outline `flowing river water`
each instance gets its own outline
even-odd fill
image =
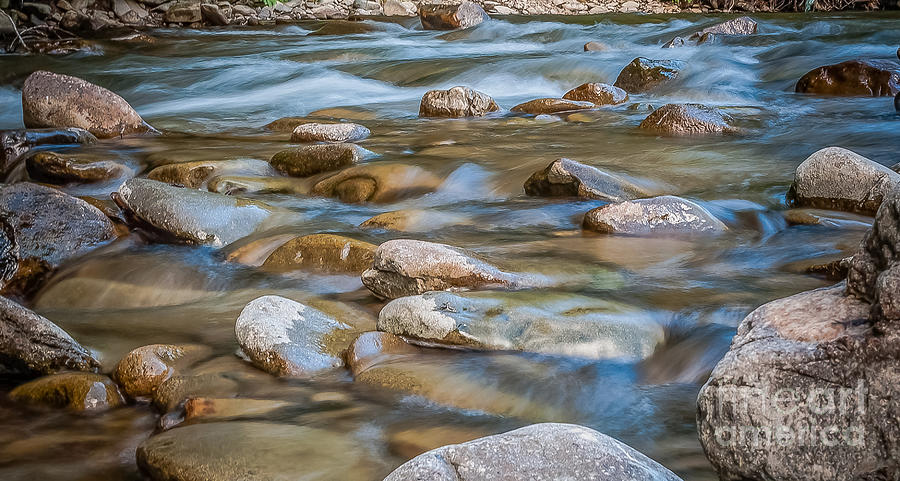
[[[226,249],[147,243],[131,235],[65,265],[29,303],[37,311],[57,323],[111,366],[132,348],[153,343],[195,343],[209,346],[213,353],[202,368],[233,380],[223,396],[283,400],[289,408],[243,418],[322,428],[366,453],[369,462],[355,471],[357,479],[379,479],[412,455],[407,444],[449,443],[543,421],[576,422],[623,440],[688,480],[716,479],[695,435],[695,397],[706,376],[727,348],[738,322],[757,305],[829,282],[803,272],[805,267],[852,253],[871,219],[836,213],[820,225],[788,226],[785,199],[796,166],[815,150],[837,144],[888,166],[900,161],[900,120],[889,98],[823,98],[793,93],[795,81],[811,68],[856,58],[895,59],[900,30],[900,14],[755,15],[760,33],[706,46],[661,50],[661,43],[727,17],[630,15],[495,19],[471,30],[449,33],[420,30],[417,20],[366,22],[374,31],[339,35],[310,35],[321,23],[246,29],[153,31],[153,43],[96,42],[88,52],[60,57],[0,57],[0,128],[21,128],[21,84],[37,68],[76,75],[120,93],[150,123],[167,135],[106,141],[76,149],[125,163],[139,173],[164,163],[194,160],[267,159],[288,145],[288,135],[269,132],[262,126],[284,116],[305,116],[324,108],[347,107],[341,116],[365,125],[373,134],[359,144],[379,155],[375,160],[419,165],[446,179],[436,193],[391,204],[346,205],[332,199],[259,193],[250,196],[295,212],[297,217],[237,243],[269,235],[333,232],[377,243],[396,238],[414,238],[465,247],[511,269],[548,276],[562,287],[518,293],[513,301],[537,309],[580,309],[585,298],[607,302],[636,322],[664,325],[666,341],[644,361],[519,353],[439,350],[398,360],[396,370],[430,381],[426,396],[356,382],[344,370],[315,380],[279,380],[247,366],[235,353],[234,321],[245,303],[265,293],[341,304],[372,320],[382,305],[353,276],[270,272],[224,260]],[[149,405],[134,405],[91,416],[26,409],[6,399],[0,395],[0,479],[142,479],[134,460],[135,447],[155,430],[160,416]],[[653,182],[670,192],[700,201],[730,227],[724,235],[687,238],[647,238],[582,234],[580,216],[602,202],[526,197],[521,186],[528,176],[560,156]],[[684,59],[686,68],[677,80],[653,94],[633,95],[627,103],[572,116],[545,119],[510,115],[506,109],[537,97],[557,97],[583,82],[613,82],[621,68],[637,57]],[[635,127],[653,108],[672,102],[693,102],[722,107],[745,131],[739,135],[676,138],[644,134]],[[417,107],[424,91],[464,84],[493,96],[505,112],[472,120],[419,120]],[[434,223],[414,233],[359,229],[358,224],[374,215],[403,208],[427,209]],[[120,181],[65,187],[69,193],[107,198]],[[581,46],[592,39],[609,45],[608,51],[584,53]],[[341,453],[310,468],[326,473]]]

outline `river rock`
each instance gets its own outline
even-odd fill
[[[179,0],[170,5],[165,12],[164,19],[166,23],[194,23],[202,21],[201,5],[199,0]]]
[[[136,453],[138,466],[154,481],[226,481],[301,480],[375,479],[377,462],[369,459],[358,441],[329,430],[293,424],[281,424],[245,421],[196,424],[178,427],[153,436],[139,446]]]
[[[115,383],[106,376],[92,373],[68,372],[48,375],[18,386],[9,393],[9,397],[16,402],[54,408],[64,408],[76,411],[102,411],[122,405],[123,399]]]
[[[206,24],[214,26],[228,26],[229,21],[225,14],[221,10],[218,5],[210,3],[204,3],[200,5],[202,19]]]
[[[315,234],[295,238],[282,245],[273,251],[264,262],[263,267],[275,270],[284,270],[307,269],[327,272],[360,274],[372,265],[376,245],[334,234]]]
[[[411,481],[418,480],[445,481],[470,481],[492,479],[527,479],[537,481],[546,481],[563,479],[609,481],[631,480],[636,481],[679,481],[678,477],[666,468],[632,448],[610,437],[586,427],[570,424],[546,423],[532,425],[505,433],[481,438],[461,444],[444,446],[422,454],[402,465],[388,476],[384,481]]]
[[[614,303],[572,295],[548,295],[537,298],[535,293],[477,293],[455,294],[447,292],[429,292],[421,295],[398,298],[388,303],[379,314],[377,329],[393,334],[438,343],[493,350],[511,350],[580,357],[592,359],[622,359],[630,362],[648,357],[664,339],[663,327],[655,321]]]
[[[78,343],[66,332],[51,321],[8,299],[0,296],[0,371],[14,375],[31,377],[42,374],[48,374],[61,370],[96,371],[101,364],[92,356],[90,352]]]
[[[703,29],[692,34],[688,40],[700,40],[705,35],[718,35],[741,36],[756,34],[758,27],[757,23],[751,17],[742,16]]]
[[[300,409],[298,405],[285,401],[265,399],[235,398],[191,397],[184,402],[184,421],[201,420],[205,422],[217,421],[241,418],[260,417],[287,408]]]
[[[190,189],[171,186],[167,184],[149,179],[134,178],[125,182],[113,195],[115,201],[125,211],[147,225],[180,241],[221,247],[254,232],[271,214],[271,208],[263,203]]]
[[[429,172],[417,166],[389,163],[371,163],[347,168],[321,180],[314,185],[311,191],[313,195],[335,197],[344,202],[350,203],[371,202],[380,203],[391,202],[419,196],[434,191],[441,184],[441,180]]]
[[[480,5],[476,3],[468,1],[464,1],[459,4],[441,4],[427,5],[423,4],[419,5],[418,14],[424,30],[449,30],[470,28],[477,25],[490,18]]]
[[[335,144],[311,145],[281,151],[275,154],[270,161],[271,165],[284,174],[296,177],[306,177],[320,173],[336,170],[356,164],[366,157],[371,153],[362,148],[350,143],[339,143]]]
[[[30,177],[34,180],[55,183],[67,183],[71,182],[88,183],[105,181],[125,175],[130,170],[124,165],[113,161],[90,159],[68,156],[46,151],[42,151],[30,156],[26,159],[26,168]]]
[[[667,195],[663,196],[605,205],[586,212],[583,223],[584,229],[603,233],[645,235],[681,233],[685,234],[696,233],[714,233],[726,230],[726,226],[703,207],[689,200]]]
[[[30,293],[48,273],[69,259],[81,255],[116,237],[115,227],[108,217],[96,208],[85,202],[58,190],[31,183],[20,183],[0,187],[0,219],[10,227],[17,251],[18,265],[15,275],[7,283],[4,292],[15,293]]]
[[[536,172],[529,177],[524,184],[526,195],[537,196],[554,197],[558,196],[605,200],[611,202],[618,202],[654,195],[650,191],[626,179],[614,174],[610,174],[599,169],[565,158],[561,158],[550,163],[546,168]]]
[[[152,129],[123,98],[104,88],[85,81],[80,78],[43,71],[35,71],[25,81],[22,92],[23,118],[26,128],[60,128],[75,127],[85,129],[99,138],[110,138],[125,135],[148,132]]]
[[[603,43],[594,41],[590,41],[585,44],[583,48],[585,52],[598,51],[606,51],[610,50],[609,46]]]
[[[794,181],[787,195],[789,204],[800,207],[812,207],[846,211],[869,215],[874,214],[884,199],[900,182],[900,175],[888,168],[846,149],[838,147],[827,147],[812,154],[796,168]]]
[[[160,412],[165,413],[171,412],[180,406],[187,399],[200,396],[219,397],[234,397],[238,395],[240,390],[240,384],[234,378],[223,373],[204,373],[195,375],[173,375],[157,387],[153,394],[153,404]]]
[[[729,124],[729,118],[724,115],[717,109],[697,104],[667,104],[654,111],[640,124],[639,128],[659,133],[673,135],[707,134],[714,133],[730,133],[738,131]]]
[[[684,62],[676,60],[654,60],[641,57],[635,59],[621,71],[613,85],[630,93],[642,93],[656,88],[675,79],[684,67]]]
[[[245,306],[235,324],[235,333],[242,350],[258,368],[277,376],[306,377],[322,371],[343,366],[339,348],[335,347],[333,340],[341,335],[336,331],[352,329],[351,327],[309,306],[278,296],[263,296],[252,301]]]
[[[618,87],[603,83],[585,83],[567,92],[563,95],[563,99],[591,102],[596,105],[614,105],[622,103],[628,100],[628,95],[625,91]]]
[[[499,107],[490,96],[467,87],[457,86],[446,90],[433,90],[426,92],[421,101],[419,113],[420,117],[443,117],[447,118],[478,117],[483,116],[491,112],[500,111]]]
[[[392,211],[379,214],[361,223],[359,227],[366,229],[381,229],[405,232],[427,232],[453,225],[471,224],[471,220],[465,216],[455,213],[421,209],[402,209],[396,211]]]
[[[86,130],[78,128],[70,128],[66,129],[30,129],[0,130],[0,178],[5,178],[17,164],[24,154],[36,146],[41,145],[87,144],[96,142],[97,138]]]
[[[367,128],[361,125],[353,123],[305,123],[296,127],[292,132],[291,142],[315,142],[319,141],[328,142],[354,142],[367,138],[371,133]]]
[[[804,75],[797,83],[795,88],[796,92],[823,95],[846,96],[893,96],[900,93],[900,64],[893,61],[859,60],[852,60],[837,64],[820,67],[813,70]]]
[[[686,41],[683,37],[677,36],[671,40],[663,45],[662,48],[677,48],[686,46]]]
[[[244,176],[234,176],[226,175],[212,178],[208,181],[207,188],[210,192],[228,195],[253,194],[267,194],[271,193],[279,194],[308,195],[312,187],[312,183],[306,179],[280,176],[268,177]]]
[[[413,428],[391,432],[387,441],[389,452],[408,460],[433,449],[439,448],[448,444],[459,444],[492,434],[491,432],[481,428],[469,426],[459,426],[453,425],[449,426],[441,425],[442,426],[427,427],[417,426]]]
[[[421,348],[411,345],[398,336],[385,332],[367,332],[362,334],[350,344],[345,357],[347,366],[354,375],[361,373],[370,367],[397,355],[412,354],[419,352]]]
[[[159,386],[182,368],[210,353],[210,349],[200,345],[187,345],[153,344],[134,349],[121,359],[113,373],[113,377],[119,385],[126,396],[133,398],[151,397]]]
[[[146,175],[151,179],[188,188],[198,188],[214,176],[227,175],[269,176],[275,173],[271,165],[263,160],[253,159],[239,159],[237,160],[209,161],[194,161],[174,163],[160,166],[153,169]]]
[[[514,112],[520,112],[534,115],[547,114],[552,114],[571,111],[592,109],[596,106],[591,102],[587,102],[553,98],[542,98],[533,100],[514,106],[510,110]]]
[[[473,256],[462,249],[442,244],[406,239],[398,239],[383,243],[376,249],[372,268],[365,271],[362,275],[362,281],[377,297],[390,299],[437,290],[458,290],[496,288],[520,288],[528,286],[529,280],[518,274],[505,272]]]

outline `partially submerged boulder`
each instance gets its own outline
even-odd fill
[[[411,345],[399,336],[385,332],[370,331],[362,334],[354,340],[348,348],[345,357],[347,366],[355,376],[374,365],[393,356],[420,352],[421,348]]]
[[[684,62],[677,60],[654,60],[641,57],[635,59],[622,70],[613,85],[630,93],[642,93],[656,88],[675,79],[684,67]]]
[[[214,177],[224,175],[240,175],[267,176],[275,174],[274,170],[270,164],[262,160],[254,159],[238,159],[234,160],[210,160],[181,162],[163,165],[156,167],[147,174],[147,178],[188,188],[196,188],[200,187]]]
[[[726,231],[726,226],[706,209],[696,203],[679,197],[667,195],[663,196],[605,205],[594,209],[585,214],[583,224],[585,229],[602,233],[642,235],[716,233]]]
[[[464,1],[458,4],[435,4],[429,5],[423,4],[419,5],[418,14],[424,30],[449,30],[470,28],[479,24],[490,18],[480,5],[476,3],[468,1]]]
[[[360,274],[372,265],[376,245],[335,234],[313,234],[292,239],[275,249],[267,258],[263,264],[265,268],[282,271],[304,269],[336,273],[347,273]]]
[[[594,41],[589,41],[583,46],[584,52],[601,51],[607,51],[610,49],[609,46],[603,43]]]
[[[0,296],[0,372],[21,376],[32,377],[43,374],[48,374],[61,370],[96,371],[100,366],[99,361],[94,358],[89,351],[78,343],[67,333],[53,322],[6,298]]]
[[[429,172],[417,166],[389,163],[370,163],[347,168],[321,180],[314,185],[311,191],[313,195],[335,197],[344,202],[350,203],[371,202],[379,203],[392,202],[425,194],[434,191],[440,185],[441,180]]]
[[[134,349],[121,359],[114,371],[113,377],[120,386],[124,394],[132,399],[137,398],[152,397],[158,387],[184,367],[210,353],[209,348],[199,345],[152,344]]]
[[[365,271],[362,275],[362,281],[377,297],[390,299],[437,290],[460,290],[494,288],[504,288],[511,289],[529,287],[537,282],[520,274],[504,272],[496,267],[476,258],[462,249],[442,244],[406,239],[398,239],[383,243],[376,249],[372,268]]]
[[[252,233],[271,215],[273,209],[265,204],[239,198],[173,186],[149,179],[135,178],[126,181],[112,197],[120,207],[143,224],[178,241],[221,247]]]
[[[420,117],[441,117],[446,118],[479,117],[500,110],[498,106],[490,96],[467,87],[457,86],[447,90],[433,90],[426,92],[421,101],[419,113]]]
[[[26,152],[30,151],[34,146],[45,145],[88,144],[98,141],[96,137],[88,131],[78,128],[70,128],[66,129],[28,129],[0,130],[0,178],[5,178]]]
[[[12,390],[9,394],[10,398],[19,403],[52,408],[63,408],[75,411],[102,411],[122,405],[124,401],[115,383],[106,376],[92,373],[74,372],[67,372],[44,376],[21,385]]]
[[[99,138],[108,138],[151,131],[152,129],[125,100],[113,92],[75,77],[43,71],[36,71],[27,78],[22,91],[23,117],[26,128],[63,128],[74,127],[83,128]]]
[[[742,16],[707,27],[691,35],[688,40],[698,40],[708,34],[719,35],[740,36],[756,34],[758,29],[757,23],[751,18],[746,16]]]
[[[513,112],[520,112],[534,115],[547,114],[551,114],[581,110],[586,110],[596,108],[593,102],[551,98],[542,98],[529,101],[515,106],[509,110]]]
[[[570,90],[563,95],[563,99],[591,102],[596,105],[614,105],[622,103],[628,100],[628,94],[622,89],[618,87],[603,83],[586,83]]]
[[[900,184],[900,175],[888,168],[851,151],[838,147],[827,147],[812,154],[797,167],[794,180],[787,195],[788,202],[793,206],[820,208],[853,212],[872,216],[877,210],[886,196]]]
[[[667,104],[654,111],[640,124],[639,128],[659,133],[674,135],[706,134],[719,133],[730,133],[738,131],[729,124],[729,117],[725,116],[717,109],[697,104]]]
[[[456,213],[424,209],[400,209],[402,210],[391,211],[376,215],[360,224],[359,228],[370,229],[381,229],[405,232],[427,232],[453,225],[470,224],[471,220],[466,216]]]
[[[536,172],[529,177],[524,184],[524,188],[527,195],[552,197],[565,196],[604,200],[614,202],[652,196],[654,194],[650,190],[620,176],[608,173],[594,167],[586,165],[570,159],[562,158],[550,163],[546,168]]]
[[[269,162],[272,166],[284,174],[296,177],[306,177],[325,172],[333,171],[356,164],[372,153],[352,143],[337,143],[335,144],[310,145],[284,150],[275,154]]]
[[[30,178],[39,181],[55,183],[90,183],[106,181],[123,176],[131,171],[123,164],[108,160],[103,160],[64,155],[46,151],[41,151],[27,157],[25,164]]]
[[[255,366],[273,375],[293,377],[308,377],[325,370],[343,366],[339,348],[334,345],[334,339],[342,337],[338,331],[351,329],[351,327],[312,307],[278,296],[263,296],[252,301],[245,306],[235,324],[235,334],[239,345]]]
[[[384,481],[411,481],[420,480],[443,481],[471,481],[500,478],[545,481],[566,479],[579,480],[618,481],[626,479],[636,481],[680,481],[674,473],[632,448],[610,437],[586,427],[570,424],[545,423],[531,425],[505,433],[481,438],[461,444],[444,446],[422,454],[402,465],[388,476]]]
[[[863,60],[853,60],[825,66],[814,69],[803,76],[797,83],[795,88],[796,92],[822,95],[845,96],[893,96],[900,93],[900,64],[893,61]]]
[[[367,128],[361,125],[353,123],[305,123],[298,126],[292,131],[291,142],[354,142],[367,138],[371,133]]]

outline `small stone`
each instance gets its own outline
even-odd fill
[[[361,125],[352,123],[333,123],[329,124],[321,123],[306,123],[298,126],[292,131],[291,142],[355,142],[367,138],[370,134],[370,130]]]
[[[594,41],[589,41],[584,46],[584,52],[599,51],[606,51],[610,50],[609,46],[603,43],[598,42]],[[600,13],[605,13],[604,11]]]
[[[90,373],[83,373],[67,372],[42,377],[21,385],[12,390],[9,394],[11,399],[17,402],[53,408],[63,408],[75,411],[102,411],[117,407],[124,403],[115,383],[106,376]]]
[[[28,157],[25,164],[30,177],[35,180],[48,182],[63,183],[75,182],[82,183],[89,183],[105,181],[120,177],[131,171],[122,164],[113,161],[97,160],[62,155],[51,152],[42,151]]]
[[[208,161],[194,161],[174,163],[160,166],[153,169],[146,175],[149,179],[189,188],[198,188],[215,176],[226,175],[242,175],[265,176],[273,175],[275,171],[270,164],[264,161],[255,159],[240,159],[238,160]]]
[[[584,218],[584,229],[603,233],[641,235],[681,233],[687,234],[698,233],[718,233],[726,230],[725,225],[702,206],[688,200],[673,196],[662,196],[651,198],[605,205],[587,212]]]
[[[325,172],[337,170],[357,164],[372,153],[354,144],[342,143],[338,144],[312,145],[280,151],[271,158],[270,164],[279,171],[285,174],[296,177],[306,177]]]
[[[620,88],[603,83],[585,83],[567,92],[563,95],[563,99],[591,102],[596,105],[614,105],[623,103],[629,99],[628,94]]]
[[[454,213],[417,209],[403,209],[396,211],[392,211],[377,215],[361,223],[359,227],[366,229],[374,228],[404,232],[429,232],[452,225],[472,223],[467,217]]]
[[[316,183],[311,190],[312,195],[335,197],[344,202],[350,203],[371,202],[390,202],[418,196],[434,191],[441,183],[440,179],[420,167],[401,164],[385,163],[372,163],[350,167],[334,174]]]
[[[205,3],[200,5],[201,15],[203,21],[208,24],[214,26],[227,26],[229,23],[228,19],[216,4]]]
[[[186,345],[154,344],[137,348],[128,353],[118,364],[114,372],[113,377],[121,387],[124,394],[131,398],[151,397],[161,384],[177,373],[178,370],[210,353],[210,349],[199,345]]]
[[[307,269],[325,272],[359,274],[371,266],[376,245],[333,234],[313,234],[292,239],[274,250],[264,263],[263,267],[274,270],[285,271],[300,269]]]
[[[481,117],[491,112],[500,111],[499,107],[492,98],[485,94],[464,86],[457,86],[447,90],[433,90],[426,92],[421,101],[419,113],[420,117],[442,117],[449,118],[472,117]]]
[[[568,112],[580,110],[586,110],[596,108],[592,102],[586,102],[571,100],[552,98],[543,98],[529,101],[515,106],[510,109],[513,112],[520,112],[534,115],[545,114],[553,114],[561,112]]]

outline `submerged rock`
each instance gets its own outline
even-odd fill
[[[420,117],[442,117],[446,118],[477,117],[483,116],[491,112],[500,111],[499,107],[490,96],[467,87],[457,86],[447,90],[433,90],[426,92],[421,101],[419,113]]]
[[[371,202],[381,203],[392,202],[425,194],[433,191],[441,184],[441,180],[429,172],[417,166],[388,163],[371,163],[347,168],[321,180],[314,185],[311,191],[313,195],[335,197],[344,202],[350,203]]]
[[[610,204],[596,208],[586,213],[583,222],[585,229],[603,233],[640,235],[682,233],[714,233],[726,230],[726,226],[703,207],[689,200],[667,195],[653,198]]]
[[[283,194],[308,195],[312,187],[312,183],[306,179],[280,176],[274,177],[236,176],[216,176],[208,181],[207,187],[208,191],[228,195],[251,194],[264,194],[268,193]]]
[[[76,411],[102,411],[122,405],[123,399],[115,383],[106,376],[92,373],[82,373],[68,372],[45,376],[21,385],[12,390],[9,395],[12,400],[26,404],[55,408],[64,408]]]
[[[244,480],[249,481],[314,479],[318,480],[357,479],[375,479],[377,463],[366,456],[358,441],[330,430],[298,425],[243,421],[198,424],[179,427],[151,437],[139,446],[136,453],[138,466],[155,481],[225,481]]]
[[[613,85],[630,93],[642,93],[656,88],[675,79],[684,67],[684,62],[676,60],[654,60],[641,57],[635,59],[621,71]]]
[[[686,46],[686,40],[680,36],[676,36],[671,40],[663,45],[662,48],[677,48]]]
[[[591,109],[595,108],[594,104],[589,102],[552,98],[542,98],[533,100],[514,106],[510,110],[514,112],[520,112],[534,115],[547,114],[552,114],[562,112],[566,112]]]
[[[717,109],[697,104],[667,104],[651,113],[639,126],[639,128],[655,132],[673,135],[720,133],[728,133],[738,131],[729,124],[729,118],[725,116]]]
[[[160,412],[167,413],[175,409],[189,398],[203,396],[228,397],[234,397],[239,394],[240,386],[233,376],[228,376],[221,373],[204,373],[195,375],[173,375],[157,387],[153,394],[153,404]]]
[[[113,194],[115,201],[122,209],[149,226],[176,239],[192,243],[221,247],[254,232],[269,216],[273,210],[265,204],[238,198],[172,186],[155,180],[134,178],[127,181]]]
[[[390,299],[437,290],[458,290],[496,288],[518,288],[527,287],[536,282],[519,274],[505,272],[473,256],[462,249],[442,244],[406,239],[399,239],[383,243],[376,249],[372,268],[365,271],[362,275],[362,281],[377,297]]]
[[[273,251],[264,262],[263,266],[270,269],[283,270],[309,269],[327,272],[360,274],[372,265],[376,245],[334,234],[315,234],[295,238],[285,243]]]
[[[610,437],[586,427],[569,424],[546,423],[532,425],[505,433],[481,438],[461,444],[445,446],[422,454],[402,465],[389,475],[384,481],[411,481],[418,480],[447,481],[472,481],[496,478],[546,481],[563,479],[609,481],[631,480],[636,481],[679,481],[678,477],[666,468],[632,448]]]
[[[0,130],[0,178],[5,178],[17,164],[24,154],[36,146],[43,145],[88,144],[98,141],[96,137],[86,130],[77,128],[70,128],[66,129],[30,129]]]
[[[362,334],[350,344],[345,356],[347,366],[355,376],[378,363],[397,355],[418,353],[422,349],[409,344],[398,336],[384,332],[367,332]]]
[[[213,177],[223,175],[239,175],[268,176],[275,173],[271,166],[265,161],[254,159],[241,159],[237,160],[209,161],[194,161],[174,163],[160,166],[153,169],[146,175],[150,179],[189,188],[198,188]]]
[[[838,147],[828,147],[812,154],[796,168],[794,181],[787,195],[790,204],[800,207],[811,207],[846,211],[869,215],[875,214],[884,199],[900,182],[900,175],[888,168],[846,149]]]
[[[124,175],[130,171],[125,165],[112,161],[80,158],[73,156],[68,156],[46,151],[36,153],[26,159],[26,168],[30,177],[35,180],[56,183],[67,183],[72,182],[87,183],[107,181]]]
[[[649,356],[664,339],[664,333],[661,325],[620,305],[593,299],[569,295],[553,295],[538,297],[533,293],[472,293],[459,295],[446,292],[429,292],[421,295],[398,298],[388,303],[380,313],[377,326],[379,330],[398,335],[440,343],[495,350],[512,350],[598,359],[614,358],[635,361]]]
[[[852,60],[837,64],[820,67],[813,70],[804,75],[797,83],[795,88],[796,92],[823,95],[848,96],[893,96],[900,93],[900,64],[892,61],[860,60]]]
[[[411,459],[430,450],[439,448],[448,444],[457,444],[474,440],[492,433],[480,428],[468,426],[441,426],[427,427],[417,426],[413,428],[391,432],[387,441],[388,448],[390,452],[404,459]]]
[[[419,5],[418,14],[424,30],[449,30],[470,28],[477,25],[490,18],[480,5],[476,3],[468,1],[464,1],[459,4],[447,4]]]
[[[603,83],[586,83],[570,90],[563,95],[563,99],[591,102],[596,105],[614,105],[622,103],[628,100],[628,93],[618,87]]]
[[[92,356],[90,352],[78,343],[67,333],[53,322],[6,298],[0,296],[0,372],[22,376],[33,376],[43,374],[48,374],[61,370],[96,371],[101,364]]]
[[[353,123],[305,123],[296,127],[292,132],[291,142],[314,142],[318,141],[329,142],[354,142],[367,138],[371,133],[367,128],[361,125]]]
[[[110,138],[122,135],[148,132],[152,129],[126,101],[111,91],[78,78],[44,71],[36,71],[27,78],[22,91],[23,117],[26,128],[61,128],[74,127],[83,128],[99,138]]]
[[[544,169],[536,172],[529,177],[524,184],[526,195],[551,197],[562,196],[568,196],[617,202],[654,195],[650,191],[624,178],[566,158],[561,158],[552,162]]]
[[[310,145],[281,151],[275,154],[270,161],[271,165],[284,174],[296,177],[306,177],[320,173],[333,171],[359,163],[363,159],[371,153],[360,147],[349,143],[336,143],[338,144]]]
[[[159,386],[187,365],[210,353],[210,349],[200,345],[186,345],[154,344],[137,348],[133,350],[120,360],[113,374],[114,379],[121,387],[124,394],[131,398],[151,397]]]
[[[404,232],[427,232],[452,225],[472,223],[467,217],[454,213],[420,209],[403,209],[379,214],[361,223],[359,227],[366,229],[374,228]]]
[[[743,16],[723,22],[705,28],[691,35],[688,40],[699,40],[705,35],[711,34],[716,35],[742,36],[756,34],[758,29],[757,23],[750,17]]]
[[[590,41],[585,44],[583,48],[585,52],[596,51],[607,51],[611,48],[605,44],[598,42],[594,41]]]
[[[349,325],[342,323],[320,311],[295,301],[277,296],[264,296],[254,300],[245,306],[235,324],[235,333],[242,350],[258,368],[277,376],[304,377],[313,375],[321,371],[342,366],[343,362],[340,356],[340,349],[333,345],[333,340],[341,335],[335,331],[352,329]]]

